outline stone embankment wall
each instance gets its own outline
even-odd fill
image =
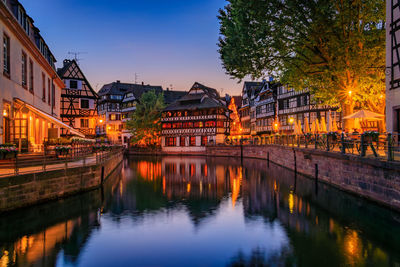
[[[98,164],[86,166],[34,173],[2,178],[0,180],[0,212],[11,210],[67,196],[91,190],[98,187],[102,184],[102,167],[104,167],[104,180],[108,178],[119,166],[123,159],[123,152],[111,156],[103,162]]]
[[[243,157],[248,158],[255,158],[267,160],[282,166],[293,170],[297,169],[297,172],[316,179],[316,169],[318,169],[318,180],[328,183],[348,192],[354,193],[385,205],[400,211],[400,163],[380,161],[374,159],[362,158],[352,155],[343,155],[339,153],[319,151],[311,149],[295,148],[273,145],[268,145],[264,146],[243,146]],[[241,146],[216,146],[214,147],[207,147],[207,156],[226,156],[241,157]]]

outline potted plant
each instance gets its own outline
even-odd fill
[[[71,149],[71,147],[69,146],[56,146],[55,148],[56,154],[57,156],[64,155],[68,155],[68,154]]]

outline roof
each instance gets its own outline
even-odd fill
[[[219,94],[217,90],[203,85],[199,83],[195,82],[191,89],[182,97],[165,108],[164,111],[186,110],[205,109],[213,108],[217,108],[221,107],[226,109],[225,102],[222,101]],[[199,90],[200,88],[200,92],[190,93],[195,90]]]
[[[175,91],[167,90],[163,92],[164,98],[164,103],[168,105],[176,101],[181,98],[187,94],[187,92],[183,91]]]
[[[95,96],[97,96],[97,94],[93,89],[90,83],[85,76],[83,72],[77,63],[74,59],[72,60],[65,59],[63,62],[63,66],[62,68],[58,68],[57,71],[58,76],[62,79],[74,79],[74,77],[69,76],[73,73],[68,73],[71,74],[66,76],[66,72],[73,66],[71,65],[75,65],[74,68],[76,68],[78,70],[85,81],[90,90],[93,94]],[[77,74],[76,72],[75,75]]]
[[[128,92],[133,92],[136,98],[139,99],[141,95],[145,92],[153,90],[157,93],[161,93],[163,91],[162,86],[156,86],[140,84],[122,83],[118,81],[115,82],[103,85],[103,87],[98,91],[99,96],[108,95],[123,95]]]

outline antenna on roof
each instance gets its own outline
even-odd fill
[[[79,52],[71,51],[67,53],[69,54],[67,55],[71,55],[75,56],[73,58],[79,65],[79,61],[83,60],[81,59],[83,58],[78,58],[79,55],[84,54],[89,54],[86,52]]]
[[[170,90],[173,90],[173,84],[170,84]]]
[[[137,80],[139,76],[135,71],[135,76],[134,74],[135,80],[135,84],[137,84]]]

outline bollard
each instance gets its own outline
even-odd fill
[[[317,140],[318,136],[319,135],[315,134],[315,149],[317,149]]]
[[[104,180],[104,166],[102,166],[101,171],[101,184],[103,184]]]
[[[294,159],[294,170],[296,174],[297,172],[297,162],[295,149],[293,149]]]
[[[341,133],[341,153],[344,154],[346,153],[345,142],[345,140],[344,133]]]
[[[315,192],[317,196],[318,194],[318,164],[315,164]]]
[[[387,154],[388,158],[388,161],[392,161],[394,160],[394,156],[392,135],[391,133],[388,133],[387,138],[388,150]]]
[[[366,153],[366,148],[364,140],[364,134],[361,134],[361,155],[359,156],[364,157],[365,157]]]
[[[270,161],[270,154],[271,153],[267,152],[267,161],[268,167],[269,169]]]
[[[329,137],[327,133],[326,138],[327,151],[330,151],[329,142]]]

